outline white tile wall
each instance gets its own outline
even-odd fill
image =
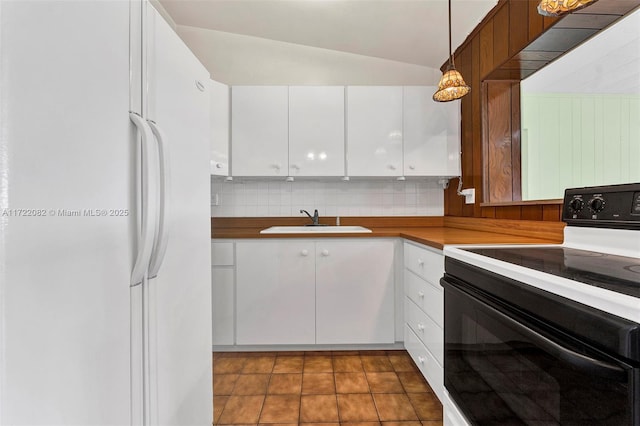
[[[212,200],[211,213],[212,217],[259,217],[274,216],[283,217],[300,215],[299,210],[305,209],[312,213],[314,209],[318,209],[320,216],[442,216],[444,212],[444,194],[442,186],[434,180],[408,180],[403,182],[382,180],[353,181],[301,181],[287,182],[271,180],[242,180],[235,178],[233,182],[224,182],[223,178],[212,177]],[[215,205],[216,194],[219,204]]]

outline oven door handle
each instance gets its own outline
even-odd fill
[[[624,382],[628,381],[628,371],[620,364],[615,364],[591,357],[568,348],[541,334],[531,327],[530,322],[523,318],[516,320],[489,301],[477,297],[469,293],[459,285],[447,279],[442,279],[441,283],[447,285],[455,291],[461,292],[467,298],[471,298],[475,303],[479,303],[483,309],[488,311],[495,316],[502,322],[518,332],[526,336],[530,339],[538,346],[542,348],[548,353],[566,362],[592,374],[600,377],[604,377]]]
[[[628,374],[623,367],[579,353],[564,346],[528,327],[500,311],[489,307],[513,328],[526,335],[535,342],[535,344],[556,357],[592,374],[599,376],[618,380],[623,382],[627,380]]]

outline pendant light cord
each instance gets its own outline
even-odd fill
[[[452,33],[451,26],[452,28],[451,21],[451,6],[452,0],[448,0],[448,20],[449,48],[449,52],[450,56],[449,58],[450,68],[454,68],[454,61],[452,51]]]

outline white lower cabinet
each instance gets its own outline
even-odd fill
[[[236,242],[236,345],[328,344],[392,344],[395,340],[394,256],[396,240],[364,239],[355,241],[346,239],[286,239],[282,240],[246,240]]]
[[[315,344],[315,249],[313,241],[303,240],[261,240],[259,241],[241,241],[236,243],[237,274],[236,315],[236,344],[241,345],[288,344]]]
[[[394,343],[395,338],[394,311],[394,240],[341,241],[320,240],[316,242],[316,344],[371,344]]]
[[[444,401],[444,340],[443,321],[444,301],[443,290],[439,283],[439,279],[444,275],[444,257],[441,251],[415,243],[404,242],[404,248],[405,320],[405,347],[440,400]]]
[[[211,252],[212,258],[212,344],[215,345],[230,345],[234,344],[234,291],[235,269],[234,243],[227,241],[212,241],[212,248]]]

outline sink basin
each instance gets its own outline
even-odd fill
[[[359,226],[275,226],[265,229],[260,232],[262,234],[307,234],[330,233],[368,233],[372,232],[370,229]]]

